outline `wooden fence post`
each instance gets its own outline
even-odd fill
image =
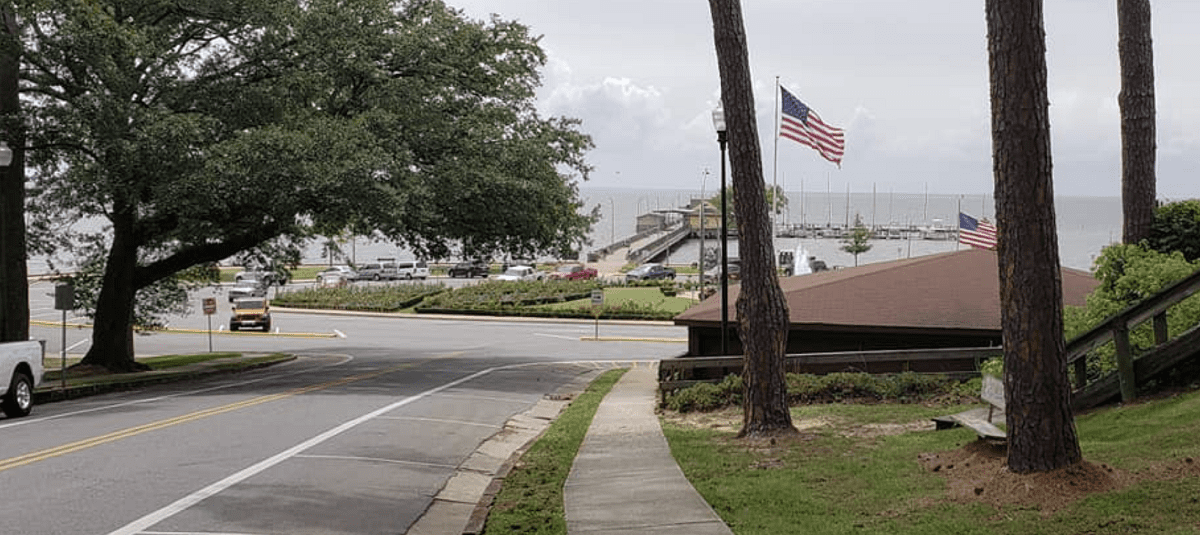
[[[1116,352],[1117,365],[1122,401],[1127,403],[1133,401],[1136,396],[1136,380],[1130,343],[1128,325],[1122,321],[1116,324],[1113,329]]]
[[[1157,345],[1162,345],[1168,341],[1168,326],[1167,324],[1166,311],[1158,314],[1153,317],[1153,323],[1155,343]]]

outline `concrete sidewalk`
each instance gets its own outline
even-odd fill
[[[569,534],[669,534],[732,535],[731,531],[691,485],[671,455],[654,410],[657,384],[655,367],[635,367],[624,375],[600,404],[565,484],[564,503]]]

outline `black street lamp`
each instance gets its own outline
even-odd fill
[[[719,104],[713,111],[713,121],[716,131],[721,154],[721,219],[720,237],[721,251],[721,270],[720,274],[721,296],[721,352],[723,356],[729,354],[728,343],[728,275],[727,234],[726,169],[726,148],[727,142],[726,125],[723,106]]]

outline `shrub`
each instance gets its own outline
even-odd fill
[[[833,402],[845,400],[898,401],[904,402],[926,400],[946,396],[957,398],[978,398],[981,381],[977,378],[964,382],[960,382],[943,375],[927,375],[910,372],[891,375],[873,375],[865,373],[834,373],[826,375],[800,374],[786,374],[789,404],[799,404],[817,402]],[[715,410],[726,406],[741,404],[744,385],[740,375],[728,375],[719,384],[701,383],[678,391],[667,399],[666,408],[682,412]]]
[[[667,405],[669,409],[683,413],[697,411],[704,412],[718,409],[727,405],[727,401],[722,394],[721,388],[717,385],[709,383],[700,383],[677,391],[668,398]]]

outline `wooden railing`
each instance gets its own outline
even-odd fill
[[[1067,361],[1074,369],[1076,395],[1073,403],[1078,409],[1104,401],[1100,397],[1110,397],[1105,392],[1109,387],[1102,385],[1088,385],[1086,369],[1088,353],[1112,340],[1116,351],[1117,371],[1116,376],[1121,397],[1125,401],[1132,401],[1136,396],[1136,389],[1139,378],[1129,338],[1129,331],[1148,320],[1153,321],[1154,340],[1157,348],[1171,349],[1173,353],[1186,353],[1187,347],[1167,348],[1168,336],[1166,312],[1169,308],[1200,291],[1200,270],[1175,283],[1152,296],[1126,308],[1095,327],[1069,341],[1066,347]],[[1195,329],[1179,337],[1194,335]],[[1152,373],[1158,370],[1143,370]]]

